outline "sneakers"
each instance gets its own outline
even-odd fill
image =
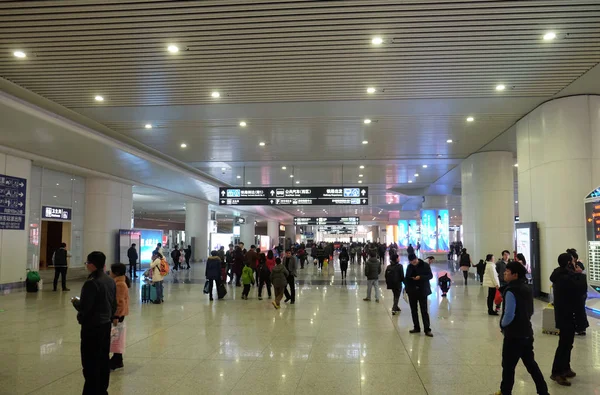
[[[579,331],[581,332],[576,332],[576,335],[581,336],[586,336],[586,331]]]
[[[364,298],[363,301],[371,301],[371,299],[369,298]]]
[[[409,333],[414,334],[420,333],[422,331],[419,329],[415,329],[417,328],[410,330]]]
[[[258,299],[259,300],[263,300],[263,298],[259,296]]]
[[[498,312],[494,311],[490,312],[488,312],[488,315],[493,316],[498,316],[499,314]]]
[[[551,375],[550,378],[558,384],[562,386],[571,386],[571,384],[567,379],[565,376]]]
[[[379,299],[376,299],[375,302],[378,303],[379,303]]]

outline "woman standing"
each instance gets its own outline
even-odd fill
[[[587,290],[588,286],[587,281],[587,277],[585,273],[585,267],[579,259],[576,249],[568,249],[566,252],[572,256],[572,269],[578,276],[578,295],[579,293],[578,304],[575,313],[575,333],[581,336],[585,336],[587,327],[589,327],[589,323],[587,318],[587,314],[585,306],[587,298]]]
[[[494,310],[494,302],[496,293],[500,286],[499,281],[498,274],[495,269],[494,258],[493,254],[488,254],[486,257],[486,262],[485,273],[483,277],[483,286],[488,287],[487,305],[488,309],[488,315],[498,315],[498,312]]]
[[[343,247],[339,255],[340,268],[342,277],[342,281],[344,281],[347,277],[348,261],[349,263],[350,257],[345,246]]]
[[[289,273],[287,269],[281,263],[281,259],[277,257],[275,266],[271,272],[271,282],[273,285],[275,295],[275,299],[272,303],[275,309],[280,309],[280,302],[283,297],[285,287],[287,286]]]
[[[472,261],[470,256],[467,252],[467,248],[463,248],[461,253],[460,260],[460,268],[463,273],[464,280],[464,284],[466,287],[468,280],[469,269],[472,265]]]
[[[160,304],[164,302],[163,293],[163,277],[160,272],[161,260],[165,258],[158,252],[154,251],[152,258],[152,262],[150,266],[150,270],[152,271],[152,282],[156,289],[156,293],[157,299],[152,302],[155,304]]]
[[[111,265],[110,275],[116,283],[116,294],[117,308],[113,318],[113,326],[117,327],[118,323],[122,323],[129,312],[129,289],[131,286],[131,281],[126,275],[127,270],[125,265],[121,263],[116,263]],[[115,370],[124,367],[123,360],[123,354],[115,352],[110,361],[111,370]]]

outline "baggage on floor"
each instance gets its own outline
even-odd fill
[[[141,299],[142,303],[155,301],[157,298],[156,288],[153,284],[149,283],[144,283],[146,284],[142,284],[141,293]]]
[[[543,309],[542,316],[542,333],[549,334],[558,335],[560,330],[555,327],[555,323],[554,306],[550,304]]]
[[[224,283],[221,282],[217,288],[218,295],[218,299],[221,299],[225,297],[227,293],[227,290]]]
[[[25,281],[26,289],[27,292],[38,292],[39,288],[38,287],[38,282],[33,282],[28,277]]]
[[[126,342],[126,327],[124,322],[119,322],[116,327],[114,325],[111,329],[111,336],[110,353],[118,353],[122,354],[125,352]]]

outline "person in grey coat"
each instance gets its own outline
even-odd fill
[[[283,296],[285,288],[288,282],[287,281],[289,274],[288,270],[281,264],[281,259],[276,257],[276,264],[273,268],[270,275],[272,284],[274,289],[275,297],[272,303],[275,308],[278,309],[280,308],[280,302]]]
[[[381,266],[379,261],[377,258],[377,249],[369,249],[369,258],[365,264],[364,272],[368,282],[367,296],[364,301],[371,301],[371,291],[374,286],[375,288],[375,292],[376,302],[379,303],[379,299],[380,293],[378,281],[379,281],[379,276],[381,272]]]
[[[296,270],[296,259],[292,254],[291,249],[287,249],[286,254],[283,260],[283,264],[288,271],[287,284],[290,288],[289,293],[286,286],[284,292],[286,298],[284,302],[286,303],[290,301],[290,304],[295,304],[295,278],[297,274]]]

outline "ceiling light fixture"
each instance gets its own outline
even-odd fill
[[[371,42],[372,42],[373,45],[381,45],[383,43],[383,39],[381,37],[377,36],[375,37],[373,37]]]
[[[290,178],[294,178],[294,175],[292,174],[290,174]]]
[[[515,167],[519,167],[519,164],[518,163],[513,166]]]
[[[17,51],[13,52],[13,55],[18,58],[25,58],[27,56],[25,52],[21,51]]]
[[[467,122],[473,122],[474,121],[474,117],[467,117]]]
[[[282,166],[281,168],[282,170],[286,170],[288,168],[286,166]]]
[[[236,177],[237,179],[241,179],[241,175],[237,175]]]
[[[416,173],[415,172],[414,177],[419,177],[419,175],[420,174]]]
[[[179,52],[179,48],[175,45],[172,44],[168,46],[167,49],[170,53],[177,53]]]
[[[296,181],[296,184],[300,184],[300,181]]]
[[[147,129],[152,129],[152,124],[146,124],[145,127]]]
[[[372,122],[371,119],[364,119],[364,124],[370,124]]]
[[[429,166],[425,164],[421,166],[424,168],[427,168]]]
[[[408,180],[408,183],[412,183],[412,180]]]
[[[104,100],[104,98],[102,96],[98,95],[96,97],[95,95],[95,100],[99,102],[105,101]]]
[[[212,97],[214,98],[218,98],[220,97],[220,93],[217,91],[213,91],[211,94]]]
[[[183,143],[179,146],[182,148],[186,148],[187,146],[187,144],[185,143]]]
[[[518,204],[518,201],[515,201],[515,204]]]
[[[556,38],[556,33],[552,32],[546,32],[548,33],[544,34],[543,39],[546,41],[550,41]]]
[[[498,91],[502,91],[505,90],[506,87],[504,86],[506,85],[500,84],[498,85],[497,85],[495,89]]]
[[[363,140],[362,143],[364,145],[368,144],[368,141],[367,140]]]
[[[243,127],[247,126],[247,123],[245,121],[241,121],[239,124],[239,126]]]
[[[260,147],[261,146],[265,146],[267,144],[264,142],[259,142]]]
[[[366,167],[364,165],[360,165],[359,167],[360,169],[364,169]]]
[[[448,139],[446,142],[450,144],[454,142],[453,141],[452,139]],[[438,155],[438,157],[441,157],[441,155]]]
[[[364,174],[359,174],[359,178],[360,176],[362,179],[363,175]]]
[[[222,171],[226,171],[226,168],[224,167],[221,168]]]
[[[361,183],[364,181],[360,180],[358,182],[359,184],[363,184]]]
[[[246,183],[249,185],[251,185],[251,182],[249,181]]]
[[[367,89],[367,93],[370,94],[374,94],[376,91],[377,90],[373,87],[368,87]]]

